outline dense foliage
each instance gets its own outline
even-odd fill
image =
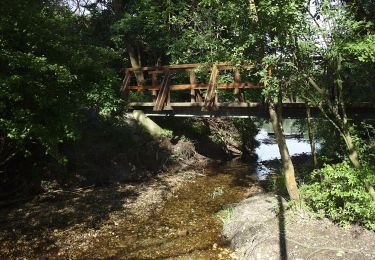
[[[319,213],[320,215],[329,217],[344,226],[350,223],[354,223],[361,224],[370,229],[375,230],[375,203],[364,187],[363,182],[364,178],[374,178],[374,170],[369,167],[365,167],[362,169],[355,169],[351,167],[349,162],[345,161],[335,165],[326,165],[321,169],[316,170],[312,173],[308,184],[302,186],[302,193],[308,206]]]
[[[67,8],[54,1],[4,1],[0,13],[0,64],[1,68],[0,77],[0,136],[2,148],[0,154],[0,165],[3,165],[16,154],[26,155],[31,152],[24,146],[31,142],[35,142],[43,146],[47,153],[59,158],[58,145],[67,139],[73,139],[79,137],[79,119],[83,111],[96,107],[103,113],[107,113],[116,108],[117,99],[114,94],[115,88],[119,83],[117,76],[111,65],[116,58],[116,52],[108,47],[102,47],[96,43],[86,27],[90,21],[84,17],[77,17]]]

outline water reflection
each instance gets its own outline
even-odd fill
[[[258,156],[257,179],[260,180],[264,180],[270,172],[270,169],[265,166],[263,162],[276,159],[280,159],[280,155],[278,146],[276,141],[274,135],[269,135],[266,129],[262,128],[259,132],[255,138],[260,144],[258,148],[257,147],[255,151]],[[298,155],[303,153],[307,154],[311,153],[310,145],[306,139],[297,137],[296,134],[298,133],[290,133],[290,135],[286,135],[286,143],[288,147],[290,155],[293,156]]]

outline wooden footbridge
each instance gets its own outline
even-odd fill
[[[208,68],[201,64],[186,64],[155,67],[151,67],[129,68],[125,69],[125,75],[121,89],[124,96],[128,101],[128,111],[141,110],[148,116],[178,116],[185,117],[194,116],[213,117],[217,116],[232,117],[246,117],[255,116],[268,118],[268,112],[267,107],[261,97],[260,92],[263,87],[262,83],[241,80],[240,68],[223,62],[214,64],[213,66]],[[287,101],[282,103],[283,109],[283,116],[291,118],[302,118],[306,117],[306,104],[302,102],[293,102]],[[353,117],[358,116],[365,118],[375,118],[375,107],[371,104],[359,104],[361,105],[351,106],[348,110],[348,114]],[[210,75],[208,82],[204,83],[197,80],[197,72],[201,74],[205,72],[207,76]],[[249,91],[257,91],[258,100],[246,100],[246,96],[252,96]],[[220,102],[220,98],[217,90],[226,90],[225,100]],[[143,99],[143,102],[132,102],[131,97],[138,94],[138,99]],[[173,100],[172,92],[180,92],[180,95],[176,95],[179,99],[183,98],[183,100]],[[221,83],[219,79],[220,73],[227,78],[227,82]],[[241,68],[253,68],[256,64],[242,65]],[[319,112],[312,106],[311,111],[313,115]],[[185,80],[190,82],[184,84],[173,82],[176,81],[180,82]],[[231,73],[232,77],[228,77]]]

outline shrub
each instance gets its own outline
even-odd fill
[[[364,180],[370,180],[374,175],[373,170],[367,166],[360,169],[352,168],[348,162],[346,161],[335,165],[326,165],[321,169],[316,170],[312,173],[310,183],[302,185],[301,190],[301,194],[304,201],[307,205],[322,216],[326,216],[344,226],[346,226],[350,223],[356,223],[362,225],[371,230],[375,230],[375,204],[372,200],[364,185]]]

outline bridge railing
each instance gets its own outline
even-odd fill
[[[121,90],[128,99],[130,91],[151,91],[153,99],[152,105],[154,111],[170,110],[172,106],[171,99],[171,91],[190,90],[190,101],[179,103],[180,106],[201,106],[203,110],[210,110],[219,106],[219,99],[217,91],[219,89],[224,90],[233,89],[233,95],[236,103],[246,103],[244,92],[245,89],[259,89],[264,86],[258,82],[243,82],[241,79],[240,68],[235,66],[227,62],[214,63],[210,68],[205,68],[204,64],[186,64],[152,67],[129,68],[125,69],[125,76]],[[186,72],[189,76],[189,83],[174,83],[172,79],[172,74]],[[197,82],[196,72],[202,68],[210,73],[209,81],[207,83]],[[230,70],[233,74],[233,82],[219,83],[218,79],[220,72]],[[151,82],[138,82],[134,85],[134,79],[137,73],[148,74],[151,78]],[[244,64],[241,68],[253,68],[255,64]],[[138,101],[136,106],[143,106]],[[205,93],[200,92],[205,90]],[[143,105],[150,105],[149,103]]]

